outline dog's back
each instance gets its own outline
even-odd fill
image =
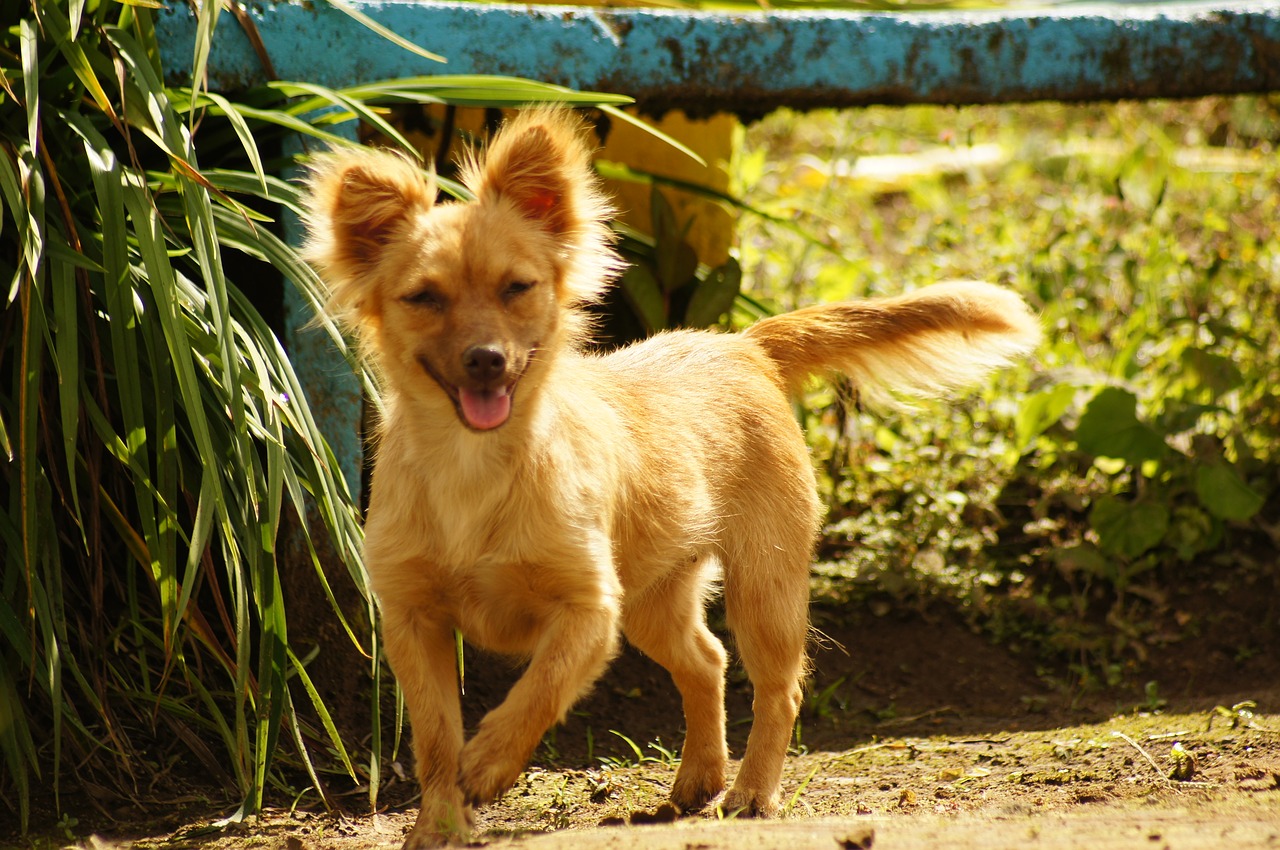
[[[756,343],[740,335],[677,330],[601,357],[597,364],[607,376],[604,392],[620,412],[628,435],[627,511],[619,526],[625,543],[617,550],[624,585],[638,590],[670,570],[673,558],[692,558],[715,554],[730,572],[743,565],[740,551],[774,547],[787,537],[785,548],[810,549],[820,512],[806,446],[795,421],[779,368]]]
[[[934,285],[901,297],[821,305],[765,319],[739,334],[688,331],[668,332],[600,358],[597,364],[608,376],[599,389],[618,409],[636,448],[630,477],[630,539],[668,527],[672,543],[666,546],[628,546],[619,551],[624,563],[640,553],[658,558],[651,571],[632,566],[636,583],[644,586],[649,572],[667,569],[671,545],[690,552],[710,550],[724,560],[730,584],[735,570],[760,568],[749,554],[768,549],[790,551],[811,546],[821,517],[805,443],[789,401],[811,375],[838,372],[851,376],[864,397],[883,397],[894,391],[935,396],[971,382],[1033,347],[1040,335],[1037,322],[1020,298],[1007,290],[977,281]]]

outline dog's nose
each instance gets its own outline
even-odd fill
[[[506,359],[502,349],[495,345],[476,345],[467,349],[463,354],[463,366],[469,377],[478,382],[488,382],[502,377],[506,369]]]

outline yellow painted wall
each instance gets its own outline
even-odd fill
[[[705,166],[626,121],[613,120],[603,146],[597,153],[598,158],[624,164],[634,169],[706,185],[725,192],[729,186],[728,164],[732,161],[738,128],[737,118],[727,115],[718,115],[706,120],[692,120],[676,110],[655,123],[660,130],[698,153],[706,161]],[[712,267],[727,260],[737,215],[724,205],[672,188],[663,186],[662,191],[672,205],[681,225],[692,217],[693,223],[688,238],[700,261]],[[607,189],[616,199],[622,221],[644,233],[651,233],[649,205],[650,185],[606,180]],[[459,108],[456,112],[456,127],[475,136],[483,136],[485,109]],[[439,140],[418,132],[408,132],[409,137],[429,161],[434,158]],[[443,107],[428,107],[428,114],[438,120],[444,115]]]
[[[615,120],[599,158],[625,163],[635,169],[705,185],[725,192],[729,187],[728,164],[732,161],[738,120],[730,115],[718,115],[706,120],[691,120],[679,111],[669,113],[655,126],[695,151],[707,162],[703,166],[682,152],[662,143],[640,129]],[[680,222],[693,218],[689,241],[702,262],[712,266],[720,265],[727,259],[737,216],[725,205],[668,187],[662,187],[662,191],[671,203]],[[622,221],[647,233],[651,231],[649,208],[650,186],[609,180],[609,189],[616,195]]]

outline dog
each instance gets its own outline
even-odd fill
[[[864,397],[894,391],[936,395],[967,384],[1033,350],[1040,335],[1037,319],[1016,293],[983,282],[937,284],[897,297],[815,306],[761,320],[740,333],[677,329],[604,355],[587,350],[592,327],[587,309],[622,270],[608,224],[612,211],[592,168],[585,126],[574,111],[543,107],[520,112],[500,129],[484,154],[469,155],[461,178],[474,200],[437,202],[434,179],[404,156],[368,148],[318,155],[306,180],[307,256],[330,287],[331,309],[354,327],[385,391],[365,533],[365,560],[381,611],[384,646],[408,707],[422,806],[404,846],[411,850],[467,840],[475,807],[494,801],[515,783],[541,738],[595,682],[625,639],[668,670],[682,698],[687,731],[670,797],[682,813],[704,809],[724,792],[728,762],[724,692],[727,652],[705,623],[704,606],[719,585],[736,649],[753,686],[753,721],[745,754],[722,808],[764,817],[778,812],[780,779],[806,676],[810,563],[822,513],[809,454],[789,401],[813,375],[848,374]],[[507,696],[465,741],[457,676],[455,630],[478,647],[527,659],[527,667]]]

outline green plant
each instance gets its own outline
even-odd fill
[[[1172,746],[1168,757],[1171,767],[1168,777],[1179,782],[1189,782],[1196,776],[1197,766],[1194,756],[1184,748],[1180,742],[1175,742]]]
[[[1258,729],[1262,728],[1256,723],[1255,716],[1257,709],[1257,703],[1253,699],[1234,704],[1229,708],[1220,705],[1215,707],[1208,715],[1206,726],[1206,732],[1212,729],[1214,721],[1220,719],[1229,722],[1229,728],[1233,729],[1246,728]]]
[[[381,762],[380,659],[360,555],[359,511],[271,322],[283,285],[295,286],[302,301],[319,306],[325,297],[320,281],[280,236],[280,210],[298,210],[298,189],[278,177],[296,158],[285,153],[299,136],[313,144],[346,144],[334,126],[355,117],[404,142],[380,114],[385,105],[410,101],[508,105],[544,99],[610,106],[627,100],[504,78],[440,77],[378,83],[338,90],[279,81],[234,94],[178,86],[164,80],[148,3],[0,0],[0,280],[0,446],[7,472],[0,497],[0,759],[0,790],[26,827],[33,784],[61,790],[70,763],[77,778],[129,789],[181,762],[197,765],[253,812],[272,786],[296,796],[295,778],[325,794],[324,771],[367,783],[376,801]],[[308,671],[316,655],[290,640],[290,612],[282,579],[286,527],[326,598],[351,644],[368,659],[372,744],[361,764]],[[200,3],[198,47],[188,79],[200,80],[222,3]],[[321,319],[321,329],[345,352],[338,329]],[[359,599],[354,621],[336,599]]]
[[[299,697],[313,696],[305,668],[291,656],[276,563],[276,529],[312,504],[352,579],[361,587],[357,513],[312,418],[285,352],[252,303],[224,274],[224,253],[250,243],[319,298],[316,284],[251,209],[232,200],[196,159],[193,113],[183,112],[161,78],[147,9],[50,2],[20,14],[7,2],[3,76],[9,96],[2,105],[0,175],[6,223],[0,273],[10,283],[3,306],[4,390],[0,398],[0,439],[12,470],[0,520],[6,554],[0,609],[0,663],[9,720],[3,732],[6,774],[26,824],[29,775],[49,772],[55,791],[66,759],[132,782],[151,760],[141,734],[157,715],[178,738],[219,740],[226,768],[249,808],[260,804],[280,737],[300,743],[304,734],[330,740],[344,762],[348,756],[333,729],[304,730],[287,680],[296,679]],[[263,197],[285,191],[259,171],[255,181]]]
[[[650,198],[654,234],[652,243],[632,234],[623,239],[622,248],[632,265],[623,274],[618,286],[631,312],[640,322],[641,335],[647,335],[671,328],[702,328],[715,324],[731,310],[742,281],[742,271],[733,256],[712,270],[698,263],[698,256],[686,240],[693,220],[680,222],[662,192],[655,183]]]
[[[806,696],[807,709],[820,718],[826,719],[832,717],[837,711],[842,712],[848,709],[848,700],[839,694],[840,689],[846,684],[846,676],[841,676],[815,693],[811,688]]]
[[[75,830],[79,825],[78,819],[74,817],[64,813],[58,823],[58,828],[66,838],[68,840],[73,842],[77,840]]]
[[[1147,682],[1144,687],[1144,701],[1138,706],[1138,710],[1153,713],[1161,711],[1167,707],[1167,700],[1162,697],[1159,690],[1158,682],[1153,680]]]
[[[1074,436],[1077,449],[1114,482],[1112,491],[1094,497],[1087,521],[1097,538],[1096,554],[1081,557],[1121,590],[1133,575],[1155,566],[1164,551],[1185,562],[1221,543],[1227,524],[1251,521],[1265,503],[1265,478],[1231,409],[1218,403],[1223,396],[1240,391],[1245,378],[1230,358],[1186,343],[1177,347],[1178,383],[1160,396],[1160,417],[1151,421],[1138,416],[1138,398],[1132,390],[1109,385],[1095,392],[1084,405],[1073,428],[1063,429]],[[1019,434],[1032,439],[1060,421],[1079,388],[1061,383],[1031,396],[1017,419]]]
[[[1273,588],[1279,579],[1273,559],[1280,418],[1273,388],[1280,382],[1280,327],[1274,312],[1277,249],[1269,224],[1279,212],[1275,98],[1238,98],[1171,104],[872,109],[851,113],[771,116],[752,128],[741,163],[744,204],[821,234],[842,252],[815,253],[813,244],[761,217],[743,217],[740,241],[745,293],[771,308],[864,295],[890,294],[946,278],[975,277],[1001,281],[1028,295],[1042,310],[1047,341],[1035,361],[953,403],[901,411],[865,410],[848,387],[816,388],[802,411],[831,513],[817,574],[823,595],[868,598],[873,609],[946,602],[1004,642],[1068,664],[1082,683],[1113,684],[1125,680],[1155,647],[1197,639],[1201,612],[1242,580]],[[898,176],[915,151],[935,163],[972,145],[997,153],[988,164]]]
[[[619,225],[621,253],[630,263],[601,309],[604,335],[610,342],[623,343],[637,340],[661,331],[680,327],[701,328],[718,324],[733,308],[740,291],[741,273],[737,260],[731,257],[714,269],[701,263],[686,239],[693,221],[678,222],[670,204],[655,181],[650,198],[653,237]]]
[[[808,247],[839,255],[789,216],[779,215],[745,201],[742,195],[607,160],[596,160],[596,170],[608,179],[650,186],[651,236],[618,223],[621,253],[632,263],[616,287],[609,292],[601,311],[607,341],[624,344],[667,329],[711,327],[728,318],[728,324],[748,324],[778,311],[742,289],[742,268],[735,256],[714,267],[701,263],[686,238],[695,223],[692,219],[680,223],[662,189],[667,188],[718,203],[746,218],[789,233]]]
[[[615,730],[610,730],[610,734],[614,735],[625,744],[634,756],[634,762],[629,756],[604,756],[599,758],[600,762],[607,767],[617,769],[632,767],[647,764],[658,764],[673,767],[679,763],[679,757],[676,752],[663,746],[660,740],[648,743],[647,747],[653,750],[658,755],[647,755],[634,740]]]

